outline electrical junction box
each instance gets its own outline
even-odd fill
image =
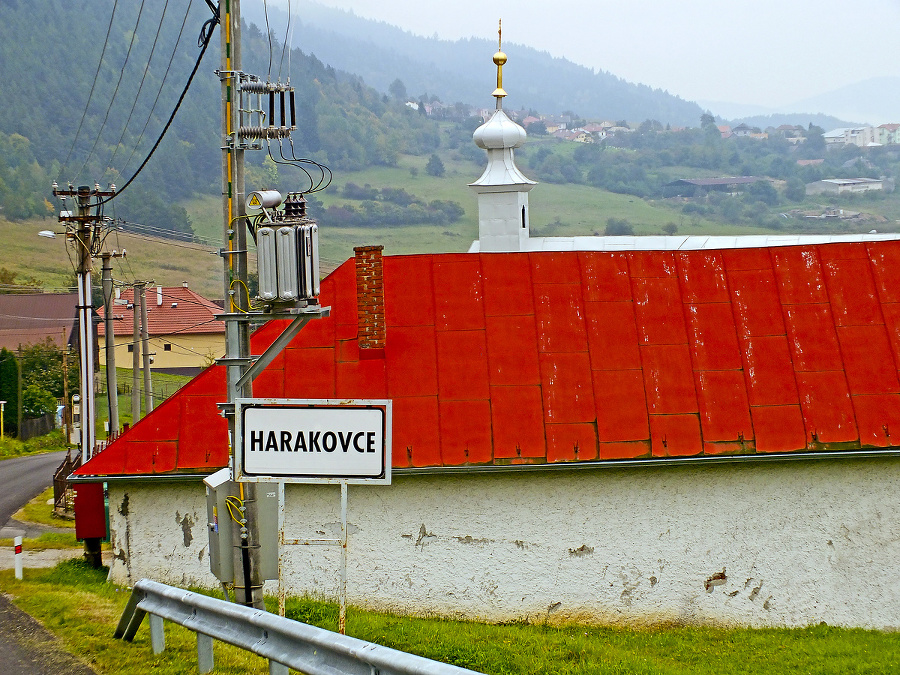
[[[231,481],[231,469],[225,468],[207,477],[204,481],[206,488],[210,570],[221,582],[231,583],[235,580],[234,569],[234,539],[241,525],[233,520],[227,501],[228,496],[240,493],[236,482]],[[260,580],[278,580],[278,484],[269,484],[257,486],[258,514],[258,538],[260,545]],[[237,519],[242,517],[236,505],[232,505],[231,511]]]

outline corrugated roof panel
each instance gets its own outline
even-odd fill
[[[340,398],[377,399],[387,398],[387,382],[384,359],[364,359],[354,362],[337,362],[336,367],[336,385]]]
[[[218,413],[217,404],[224,401],[224,396],[220,394],[207,396],[186,396],[182,404],[182,421],[178,442],[178,468],[185,469],[208,468],[212,470],[227,464],[229,455],[227,443],[228,424],[225,418]]]
[[[163,450],[163,465],[175,464],[167,461],[165,455],[175,456],[175,441],[132,441],[128,452],[125,457],[124,468],[124,474],[139,474],[150,475],[159,473],[156,468],[156,457],[160,446],[169,446],[168,450]]]
[[[493,435],[493,457],[498,458],[526,457],[533,458],[545,457],[547,453],[544,431],[541,388],[537,386],[493,386],[490,391],[491,414]]]
[[[579,252],[578,257],[581,267],[583,294],[585,301],[631,301],[631,285],[628,270],[628,258],[622,254],[603,254]]]
[[[432,395],[425,397],[404,397],[394,398],[392,405],[393,427],[392,437],[393,453],[393,466],[434,466],[442,464],[440,445],[440,430],[437,397]]]
[[[335,398],[335,348],[310,347],[306,349],[289,348],[285,350],[285,395],[291,398]]]
[[[434,328],[429,326],[395,327],[388,326],[385,349],[388,384],[388,396],[392,398],[402,396],[436,396],[438,392],[437,373],[436,340]]]
[[[481,268],[478,258],[466,255],[465,260],[450,256],[449,260],[436,259],[433,266],[435,316],[435,325],[438,330],[470,330],[484,328],[484,313]]]
[[[797,374],[797,381],[800,394],[800,401],[809,443],[848,443],[859,439],[854,412],[844,371],[835,372],[802,372]]]
[[[652,453],[653,457],[673,457],[698,455],[703,451],[703,445],[700,430],[699,416],[695,414],[682,414],[678,415],[650,415]]]
[[[601,443],[609,442],[649,440],[649,425],[643,377],[641,370],[594,372],[594,394],[596,403],[597,435]]]
[[[712,443],[746,441],[753,441],[754,435],[743,371],[737,370],[727,371],[699,371],[696,375],[701,424],[704,441]]]
[[[750,336],[785,335],[785,329],[781,305],[772,269],[750,270],[729,273],[729,282],[732,295],[732,301],[735,307],[736,324],[741,335]]]
[[[538,347],[540,352],[587,352],[588,348],[583,305],[580,286],[569,284],[535,284],[534,289]]]
[[[806,304],[784,306],[784,316],[788,331],[792,362],[795,370],[799,372],[843,370],[843,363],[829,304]]]
[[[547,444],[547,462],[574,461],[589,461],[597,459],[598,455],[596,433],[592,424],[546,424]]]
[[[690,354],[687,345],[651,345],[641,347],[645,388],[649,414],[663,414],[698,413],[698,405]]]
[[[782,406],[763,406],[751,407],[751,414],[753,421],[756,443],[756,451],[760,453],[777,452],[791,452],[806,449],[807,439],[800,405],[784,405]]]
[[[320,296],[320,304],[331,307],[331,315],[335,324],[336,339],[341,340],[355,339],[358,334],[358,323],[357,300],[355,293],[342,292],[345,288],[356,288],[355,273],[354,265],[344,264],[332,273],[329,278],[333,277],[334,283],[329,285],[331,292],[326,296],[324,292],[329,287],[323,288],[323,292]],[[341,293],[335,290],[341,289]]]
[[[434,301],[434,290],[432,274],[432,256],[422,255],[391,257],[386,255],[383,259],[383,273],[385,300],[385,320],[387,326],[402,327],[411,326],[434,325],[435,310]],[[355,296],[355,280],[353,286]]]
[[[837,260],[868,259],[868,253],[867,244],[863,242],[857,243],[835,243],[828,246],[821,247],[820,251],[820,255],[823,262]]]
[[[859,432],[859,439],[862,447],[886,447],[900,445],[900,396],[893,394],[873,395],[851,396]]]
[[[554,353],[540,355],[545,421],[549,423],[567,423],[594,422],[596,417],[589,357],[587,353]]]
[[[438,393],[442,400],[489,399],[488,368],[485,334],[484,330],[468,330],[466,331],[437,331],[437,344]]]
[[[883,244],[869,246],[868,250],[870,254],[871,267],[879,298],[882,303],[900,303],[900,286],[897,282],[897,274],[900,269],[900,243],[892,242],[887,242]]]
[[[736,370],[742,367],[741,354],[731,304],[719,303],[685,305],[685,312],[687,316],[690,345],[693,352],[693,367],[697,370]]]
[[[726,273],[730,277],[732,273],[738,271],[761,270],[771,269],[772,265],[772,261],[769,248],[753,248],[727,249],[722,251],[722,258],[725,265]]]
[[[497,316],[534,314],[531,274],[527,253],[506,253],[504,254],[487,254],[479,256],[481,261],[485,312],[486,316]]]
[[[591,359],[591,365],[594,370],[610,370],[637,369],[641,367],[637,328],[633,302],[585,302],[585,313],[588,343]]]
[[[865,325],[882,322],[880,306],[869,260],[854,260],[833,261],[825,263],[824,268],[829,296],[836,325],[840,326]]]
[[[772,249],[773,264],[778,285],[778,291],[781,301],[785,305],[828,302],[828,297],[824,278],[816,247],[782,247]]]
[[[633,280],[654,278],[665,279],[677,277],[677,270],[674,253],[666,251],[640,251],[632,254],[628,257],[629,263],[629,272]]]
[[[634,303],[639,336],[642,344],[684,344],[688,341],[678,283],[675,278],[635,278],[633,284]]]
[[[529,254],[529,259],[531,266],[532,279],[534,284],[570,284],[581,285],[580,271],[576,254],[564,252],[548,252],[540,254]]]
[[[681,277],[682,301],[689,304],[706,303],[721,303],[730,302],[730,299],[721,252],[708,252],[706,253],[676,254],[676,260]]]
[[[745,374],[748,385],[749,401],[751,406],[770,406],[794,404],[798,403],[798,395],[788,342],[786,336],[759,336],[745,339]]]
[[[490,316],[486,318],[486,334],[488,357],[489,378],[492,385],[539,385],[541,381],[538,356],[535,320],[533,315],[515,315],[511,316]]]
[[[900,303],[887,303],[881,305],[883,315],[885,320],[888,337],[894,357],[895,363],[900,364]]]
[[[489,463],[492,459],[491,419],[490,402],[486,400],[480,401],[439,401],[441,456],[443,464],[450,466],[466,464],[478,464]]]
[[[837,332],[851,395],[870,394],[883,394],[900,392],[900,383],[897,369],[885,327],[881,326],[852,326],[838,327]]]
[[[648,438],[648,441],[599,443],[599,460],[605,460],[648,458],[651,456],[651,444]]]

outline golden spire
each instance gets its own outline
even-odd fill
[[[502,18],[498,23],[498,50],[493,57],[493,61],[497,66],[497,87],[492,95],[498,100],[496,106],[499,110],[502,106],[502,98],[507,95],[502,86],[502,67],[507,61],[507,56],[502,50]]]

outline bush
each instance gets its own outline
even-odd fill
[[[25,388],[23,392],[23,415],[26,417],[42,417],[43,415],[55,412],[57,407],[57,400],[51,393],[37,385],[32,384]]]
[[[443,163],[437,154],[432,154],[427,163],[425,169],[428,174],[435,177],[443,177],[445,174],[445,168]]]
[[[607,222],[604,232],[606,236],[615,236],[634,235],[634,230],[632,225],[627,221],[628,220],[610,217]]]

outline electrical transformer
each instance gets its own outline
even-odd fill
[[[306,215],[306,202],[301,193],[289,193],[283,202],[279,193],[273,190],[253,192],[248,196],[247,209],[260,209],[263,213],[254,220],[256,226],[251,228],[256,240],[257,249],[259,284],[259,298],[266,302],[293,303],[299,301],[316,299],[320,292],[318,240],[318,225]]]

